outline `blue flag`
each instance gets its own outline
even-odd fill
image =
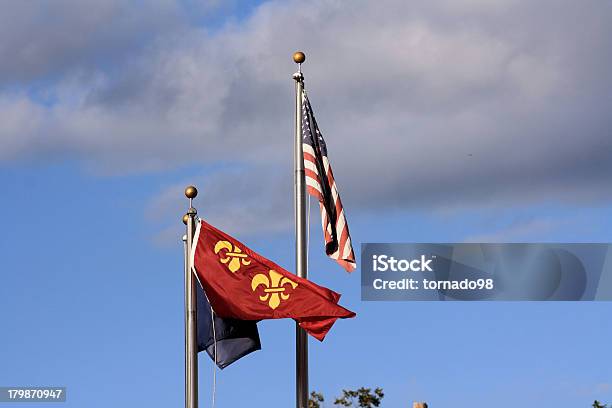
[[[201,286],[196,283],[197,307],[198,351],[206,351],[209,356],[215,361],[215,337],[216,337],[216,362],[218,367],[222,369],[246,355],[250,353],[261,349],[260,341],[256,321],[252,321],[223,318],[214,315],[214,326],[215,336],[213,336],[213,327],[211,307]]]

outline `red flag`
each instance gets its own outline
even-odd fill
[[[337,319],[355,317],[354,313],[338,305],[339,294],[293,274],[271,261],[254,252],[240,242],[200,219],[194,239],[195,246],[192,252],[192,259],[196,273],[215,312],[222,318],[234,318],[244,320],[255,320],[285,318],[293,318],[309,334],[322,341],[329,330]]]

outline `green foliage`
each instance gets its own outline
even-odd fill
[[[608,408],[608,406],[601,403],[597,400],[596,399],[592,405],[593,408]]]
[[[347,407],[354,407],[355,399],[357,402],[357,407],[364,408],[368,408],[379,407],[384,395],[382,388],[376,388],[373,393],[372,393],[370,388],[361,387],[357,390],[343,390],[343,395],[335,400],[334,405],[337,405]]]
[[[320,403],[324,401],[324,398],[322,394],[314,391],[312,391],[309,398],[308,403],[308,408],[321,408],[321,407]]]

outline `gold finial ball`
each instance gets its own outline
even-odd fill
[[[198,192],[195,186],[187,186],[185,190],[185,195],[187,198],[192,199],[196,197],[198,193]]]
[[[305,55],[303,52],[299,51],[298,51],[293,54],[293,58],[294,62],[300,64],[304,62],[305,60]]]
[[[185,214],[182,218],[183,223],[186,225],[187,225],[189,219],[189,215],[187,214]]]

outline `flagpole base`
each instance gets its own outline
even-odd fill
[[[296,322],[296,393],[297,401],[296,408],[308,408],[308,395],[309,391],[308,376],[308,340],[307,333]]]

